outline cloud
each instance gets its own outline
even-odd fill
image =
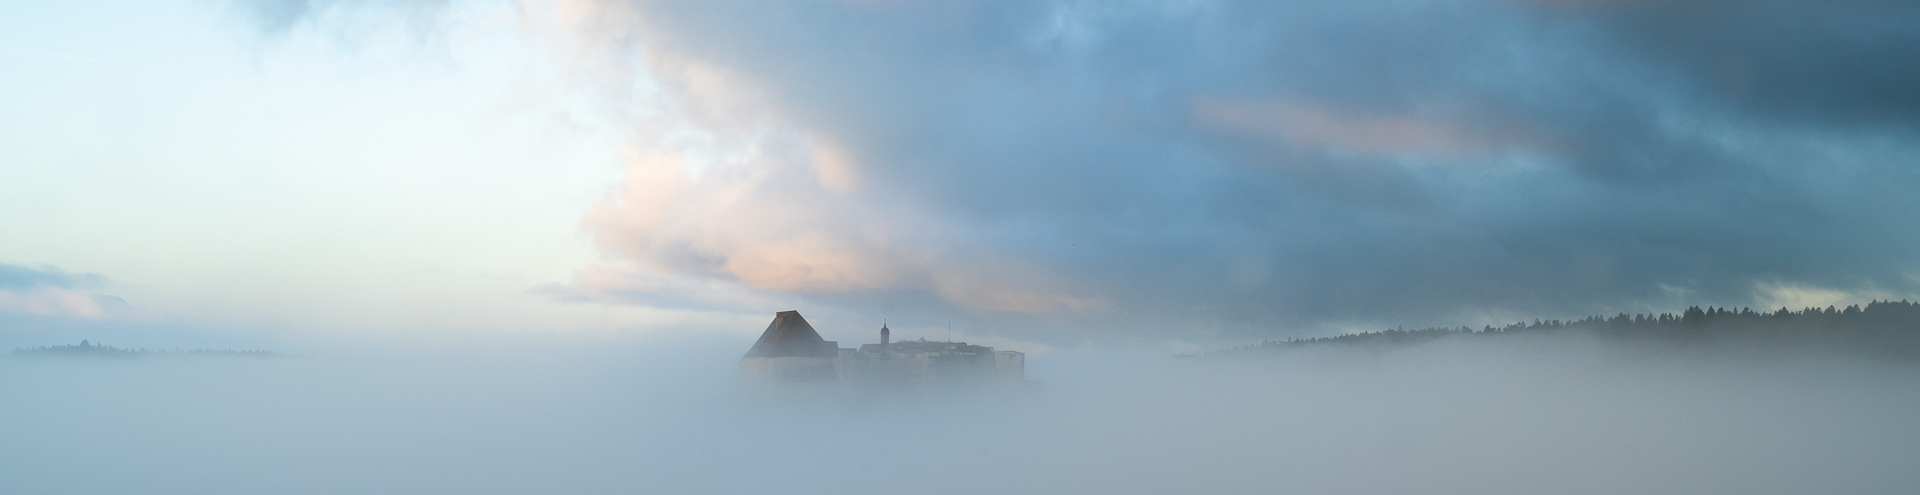
[[[1327,149],[1358,154],[1453,156],[1493,151],[1509,140],[1498,136],[1478,135],[1462,132],[1461,126],[1430,122],[1411,116],[1389,115],[1377,116],[1345,114],[1327,109],[1281,101],[1231,102],[1202,98],[1193,104],[1199,120],[1218,128],[1223,133],[1240,135],[1256,141],[1278,142],[1295,147]]]
[[[425,28],[437,22],[452,0],[241,0],[230,3],[243,19],[253,22],[262,33],[281,34],[306,25],[325,25],[329,27],[339,27],[357,15],[372,11],[374,20],[392,18],[397,14],[415,28]]]
[[[37,268],[0,263],[0,314],[16,314],[94,318],[111,318],[140,316],[146,313],[133,307],[120,297],[92,292],[88,290],[106,285],[109,281],[98,273],[71,273],[50,265],[43,265]]]
[[[71,289],[97,287],[106,283],[106,277],[96,273],[71,273],[50,265],[43,265],[37,268],[0,263],[0,289],[11,290],[29,290],[45,288]]]
[[[744,153],[726,154],[700,149],[642,148],[626,158],[628,174],[616,195],[598,206],[583,221],[603,250],[630,261],[619,270],[593,268],[566,286],[570,297],[588,300],[608,299],[581,294],[626,284],[609,279],[632,276],[636,283],[658,278],[711,277],[737,290],[767,294],[860,296],[862,292],[923,291],[965,308],[1020,313],[1095,311],[1105,306],[1098,298],[1076,294],[1047,269],[973,249],[967,240],[951,236],[968,232],[932,221],[937,212],[911,211],[912,203],[904,198],[898,207],[882,207],[896,191],[859,189],[851,158],[823,138],[772,128],[759,130]],[[716,302],[738,297],[704,292]]]
[[[1807,308],[1819,308],[1832,306],[1843,307],[1850,305],[1864,305],[1875,300],[1899,300],[1920,299],[1913,293],[1900,293],[1864,288],[1850,292],[1837,290],[1787,284],[1763,283],[1755,285],[1757,303],[1756,309],[1767,309],[1790,308],[1797,310]]]
[[[708,277],[678,276],[644,268],[631,262],[615,261],[583,267],[570,282],[563,284],[547,284],[533,288],[528,292],[554,298],[565,302],[648,305],[688,309],[748,312],[767,307],[797,307],[792,298],[756,292],[735,282]]]
[[[627,178],[582,223],[602,250],[630,276],[712,280],[761,297],[792,298],[817,306],[908,307],[933,315],[959,310],[1032,327],[1204,338],[1204,334],[1311,333],[1368,325],[1477,324],[1488,315],[1573,316],[1694,304],[1749,305],[1771,297],[1758,284],[1910,293],[1919,272],[1920,170],[1920,69],[1892,62],[1920,57],[1920,8],[1908,2],[1566,2],[1484,1],[1256,2],[677,2],[576,0],[525,8],[530,29],[591,50],[569,51],[597,86],[646,85],[647,110],[635,116]],[[568,285],[575,295],[601,284],[582,279]],[[655,305],[683,299],[615,298]]]

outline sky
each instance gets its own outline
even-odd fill
[[[909,487],[929,493],[1914,493],[1920,484],[1920,366],[1824,348],[1607,339],[1577,332],[1519,332],[1387,347],[1285,346],[1286,351],[1184,355],[1288,337],[1680,310],[1696,305],[1794,309],[1920,296],[1920,67],[1920,3],[1888,0],[953,1],[863,0],[78,0],[0,3],[0,484],[8,493],[853,493]],[[845,347],[876,341],[883,321],[897,340],[949,338],[1026,353],[1024,382],[979,390],[741,389],[735,362],[776,311],[800,310],[821,334]],[[126,348],[272,350],[272,354],[154,352],[123,360],[4,351],[82,342]]]
[[[0,314],[14,346],[87,333],[139,343],[563,333],[710,333],[751,337],[775,311],[799,309],[832,339],[863,343],[883,319],[905,338],[945,336],[1038,349],[1130,342],[1180,349],[1395,327],[1478,325],[1712,305],[1777,309],[1920,297],[1920,65],[1920,5],[1895,1],[1614,0],[965,2],[825,1],[104,0],[0,5]]]

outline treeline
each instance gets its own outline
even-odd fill
[[[1551,332],[1586,331],[1604,338],[1645,342],[1690,343],[1726,343],[1839,346],[1869,353],[1903,357],[1920,357],[1920,302],[1873,301],[1864,306],[1810,308],[1794,311],[1784,307],[1774,311],[1757,312],[1749,308],[1691,307],[1678,314],[1619,314],[1611,317],[1593,316],[1578,320],[1538,320],[1501,326],[1408,329],[1395,329],[1330,337],[1268,341],[1240,348],[1244,350],[1280,349],[1326,344],[1385,345],[1420,343],[1444,338],[1492,336]]]
[[[162,350],[135,349],[93,344],[88,340],[82,340],[79,344],[47,346],[13,349],[12,354],[19,357],[92,357],[115,358],[135,358],[159,355],[197,355],[220,356],[265,357],[278,356],[275,352],[258,350],[206,349],[206,348]]]

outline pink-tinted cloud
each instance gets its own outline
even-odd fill
[[[1423,155],[1443,157],[1456,157],[1501,150],[1520,145],[1521,138],[1508,131],[1406,114],[1372,114],[1338,109],[1306,102],[1283,100],[1232,101],[1212,98],[1198,98],[1193,103],[1193,113],[1202,124],[1225,133],[1249,139],[1279,141],[1295,147],[1358,154],[1383,155]]]

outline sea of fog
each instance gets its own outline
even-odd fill
[[[1030,358],[1028,376],[1044,384],[1018,391],[901,397],[776,397],[743,394],[732,369],[746,341],[566,336],[513,342],[343,346],[270,358],[166,356],[136,360],[0,357],[0,494],[383,494],[894,493],[1712,494],[1920,493],[1920,365],[1828,355],[1751,355],[1620,348],[1567,335],[1434,344],[1385,352],[1327,349],[1252,357],[1197,359],[1121,349],[1061,351]]]

